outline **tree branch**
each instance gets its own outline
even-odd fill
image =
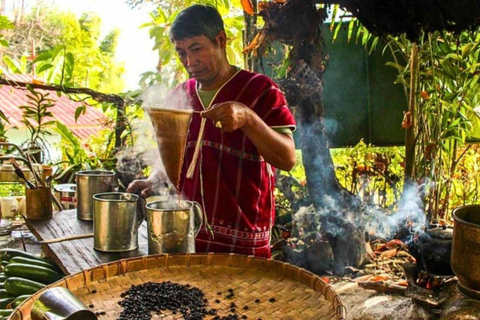
[[[103,93],[87,88],[74,88],[51,84],[47,85],[48,84],[29,83],[10,80],[0,76],[0,85],[6,85],[17,88],[24,89],[29,85],[36,89],[40,89],[75,94],[83,94],[90,95],[94,99],[100,102],[108,102],[113,103],[119,107],[123,107],[125,104],[125,100],[121,96],[112,94],[107,94]]]
[[[85,94],[90,96],[98,102],[107,102],[115,104],[117,111],[115,133],[115,149],[120,149],[123,143],[121,136],[126,127],[125,116],[125,108],[126,102],[121,96],[112,94],[107,94],[86,88],[74,88],[51,84],[47,85],[46,84],[30,83],[15,81],[0,77],[0,85],[7,85],[19,89],[26,89],[27,85],[29,85],[34,88],[52,91],[62,92],[70,94]]]

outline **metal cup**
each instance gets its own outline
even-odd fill
[[[114,189],[117,185],[117,179],[114,172],[98,170],[88,170],[86,171],[82,171],[76,172],[77,200],[77,218],[81,220],[93,220],[93,195],[100,193],[114,191]]]
[[[148,254],[177,253],[195,253],[195,239],[200,229],[203,219],[203,212],[201,207],[197,202],[181,200],[168,200],[164,201],[154,201],[146,205],[147,212],[148,234]]]
[[[102,193],[93,195],[94,203],[94,217],[93,221],[94,237],[94,249],[105,252],[120,252],[134,250],[138,248],[138,229],[144,219],[144,215],[141,209],[143,203],[136,203],[144,200],[135,194],[113,192],[111,193]]]
[[[31,315],[32,320],[98,320],[97,316],[90,310],[77,298],[67,289],[63,287],[54,287],[44,291],[33,304]]]
[[[44,220],[52,218],[52,195],[51,188],[40,188],[36,189],[25,189],[26,203],[26,218],[33,220]]]

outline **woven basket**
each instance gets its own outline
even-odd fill
[[[248,319],[296,320],[305,319],[346,319],[346,310],[335,290],[319,277],[305,270],[283,262],[233,254],[203,254],[155,255],[121,260],[98,266],[64,278],[46,288],[60,286],[68,288],[87,306],[93,311],[107,313],[99,316],[100,320],[117,318],[123,309],[117,303],[123,299],[119,296],[133,285],[137,285],[150,281],[157,282],[168,281],[195,286],[202,290],[208,300],[208,307],[217,309],[219,317],[227,315],[232,302],[239,306],[237,314],[246,315]],[[43,289],[20,305],[9,319],[18,320],[30,320],[30,312],[34,302]],[[181,315],[153,315],[151,319],[182,319]],[[225,296],[229,289],[234,289],[235,295],[231,299]],[[275,298],[275,302],[269,302],[270,298]],[[248,311],[242,308],[248,304]],[[211,319],[215,316],[209,316],[205,319]],[[261,302],[254,302],[257,298]]]

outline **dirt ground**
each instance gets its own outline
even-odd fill
[[[332,285],[341,298],[343,303],[347,308],[347,319],[352,320],[415,320],[432,319],[428,313],[420,307],[414,304],[411,298],[399,295],[379,293],[377,291],[364,289],[358,286],[356,282],[346,280],[338,282]]]

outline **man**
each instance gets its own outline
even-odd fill
[[[170,36],[181,61],[191,78],[174,90],[173,95],[186,93],[188,103],[202,115],[194,114],[189,129],[179,186],[179,190],[187,199],[199,202],[205,211],[214,235],[203,227],[196,239],[196,252],[229,252],[270,258],[270,232],[274,221],[275,213],[273,190],[275,179],[273,167],[288,171],[294,166],[296,160],[294,143],[291,132],[295,129],[294,117],[288,108],[284,96],[278,88],[268,77],[239,69],[229,64],[226,54],[227,39],[222,19],[216,9],[210,6],[194,5],[181,12],[172,24]],[[188,178],[186,173],[192,161],[196,143],[201,127],[202,118],[206,118],[201,148],[192,177]],[[158,175],[153,173],[148,180],[132,182],[127,191],[148,194]]]

